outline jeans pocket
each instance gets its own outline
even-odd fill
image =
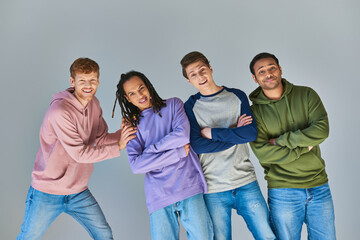
[[[33,197],[35,189],[34,188],[30,186],[26,200],[25,204],[27,205],[29,203],[33,200]]]

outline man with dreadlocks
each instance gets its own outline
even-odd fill
[[[189,122],[184,110],[182,101],[176,97],[165,100],[161,99],[146,76],[139,72],[131,71],[122,75],[117,87],[117,95],[122,112],[123,119],[129,124],[137,127],[136,138],[129,141],[126,148],[131,169],[136,174],[145,173],[145,181],[144,185],[147,205],[150,216],[151,236],[152,240],[163,239],[179,239],[179,228],[178,217],[187,232],[188,238],[195,240],[208,240],[213,239],[212,223],[203,198],[203,193],[207,191],[206,182],[197,155],[191,148],[189,144],[190,127]]]
[[[246,94],[240,90],[216,85],[212,76],[213,70],[207,58],[201,52],[191,52],[183,57],[181,61],[183,75],[199,92],[189,98],[185,104],[185,109],[190,121],[191,129],[190,143],[199,157],[208,187],[208,193],[203,195],[213,222],[215,240],[231,240],[231,213],[233,208],[243,217],[255,239],[276,239],[269,225],[269,212],[256,179],[254,168],[249,159],[249,151],[247,143],[256,139],[257,133],[257,127],[250,108]]]
[[[18,240],[27,239],[41,239],[47,228],[60,214],[64,212],[75,218],[88,232],[91,238],[100,240],[113,239],[112,231],[99,205],[89,190],[87,185],[94,168],[93,163],[120,156],[120,150],[125,148],[128,141],[136,136],[134,129],[123,125],[122,129],[109,135],[107,125],[102,116],[102,111],[98,100],[95,96],[99,83],[99,67],[96,62],[88,58],[79,58],[73,62],[70,68],[70,80],[71,88],[55,94],[45,115],[40,131],[40,146],[32,174],[32,182],[28,193],[24,218],[20,233],[17,238]]]

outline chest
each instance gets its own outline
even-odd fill
[[[284,133],[284,132],[293,131],[306,128],[309,124],[309,114],[308,103],[306,97],[300,98],[289,97],[286,99],[282,99],[279,101],[263,105],[258,105],[258,110],[256,114],[262,124],[262,127],[265,128],[269,136],[274,137],[278,136]]]
[[[197,100],[194,106],[193,111],[200,128],[208,127],[215,128],[224,128],[235,127],[238,119],[241,114],[241,102],[239,98],[232,94],[224,96],[217,96],[209,98],[201,98]]]

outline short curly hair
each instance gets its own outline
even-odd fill
[[[79,58],[75,60],[70,67],[70,74],[72,78],[75,78],[75,75],[78,73],[83,73],[88,74],[94,72],[98,74],[98,78],[99,76],[99,66],[94,60],[87,58]]]

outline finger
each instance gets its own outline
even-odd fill
[[[122,141],[126,144],[128,143],[128,142],[136,137],[136,135],[131,135],[127,137]]]
[[[251,116],[247,116],[241,119],[244,121],[246,121],[253,118]]]
[[[135,131],[136,133],[137,130],[138,129],[130,126],[125,126],[122,132],[124,134],[128,133],[129,132]]]
[[[123,138],[127,138],[127,137],[132,135],[136,136],[135,132],[136,134],[136,130],[132,130],[134,131],[129,131],[125,133],[124,134],[122,137]]]

